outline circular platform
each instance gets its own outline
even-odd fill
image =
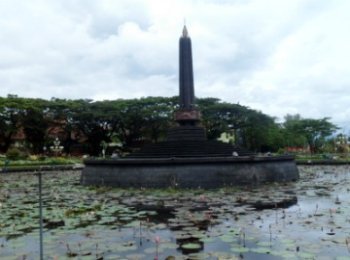
[[[283,182],[294,181],[299,178],[299,173],[294,160],[293,156],[244,156],[234,157],[230,157],[172,158],[146,158],[142,159],[138,158],[118,159],[89,159],[85,160],[85,167],[82,172],[81,181],[82,185],[98,185],[129,188],[129,187],[142,188],[166,188],[170,187],[185,188],[218,188],[227,186],[244,185],[255,185],[268,182]]]

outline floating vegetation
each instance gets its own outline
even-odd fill
[[[184,243],[186,244],[182,244],[181,247],[182,249],[191,250],[197,250],[202,248],[202,245],[199,243]]]
[[[79,171],[49,172],[43,174],[44,254],[52,258],[101,259],[238,259],[314,259],[323,258],[350,259],[350,168],[346,166],[328,167],[306,166],[300,168],[301,178],[298,182],[285,184],[271,184],[258,187],[225,188],[216,190],[132,189],[120,189],[105,187],[86,187],[78,185],[80,176]],[[39,239],[37,189],[37,177],[30,173],[0,174],[0,259],[38,259]]]

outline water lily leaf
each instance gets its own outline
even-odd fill
[[[144,254],[129,254],[125,256],[127,258],[125,259],[131,260],[135,260],[146,259],[146,255]],[[115,257],[114,259],[116,259]]]
[[[245,253],[250,251],[249,248],[248,248],[241,246],[235,246],[237,247],[233,247],[230,249],[232,252],[239,253]]]
[[[232,236],[233,235],[222,235],[224,236],[220,236],[220,240],[222,240],[224,242],[228,243],[233,242],[237,240],[237,238]]]
[[[261,241],[257,243],[258,246],[265,247],[270,247],[271,246],[271,242],[265,241]]]
[[[271,251],[271,249],[266,247],[260,247],[258,248],[252,248],[251,251],[256,253],[263,254],[269,254]]]
[[[299,258],[306,259],[315,259],[315,255],[313,253],[303,252],[299,252],[298,251],[297,256],[299,256]]]
[[[186,244],[182,244],[180,247],[183,249],[190,250],[194,250],[201,249],[202,245],[198,243],[184,243]]]

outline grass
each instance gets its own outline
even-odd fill
[[[51,157],[39,158],[35,156],[31,156],[27,159],[15,160],[9,160],[5,158],[0,158],[0,167],[6,167],[9,169],[21,169],[26,168],[30,169],[31,168],[35,169],[39,166],[46,166],[67,165],[71,165],[79,163],[82,163],[82,159],[77,157]]]
[[[9,160],[3,155],[0,159],[0,169],[6,166],[9,169],[25,169],[23,168],[31,169],[31,168],[35,169],[40,166],[48,166],[71,165],[83,163],[83,159],[79,157],[46,157],[30,156],[26,159],[13,160]],[[329,161],[337,163],[350,163],[350,155],[346,154],[295,154],[295,158],[298,163],[318,162]]]
[[[326,162],[345,163],[350,163],[350,156],[347,154],[333,154],[326,153],[322,154],[296,154],[295,157],[296,161],[300,163],[313,162]]]

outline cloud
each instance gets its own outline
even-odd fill
[[[42,97],[109,99],[148,96],[172,96],[178,94],[178,41],[185,18],[192,39],[194,62],[196,93],[199,97],[212,96],[227,101],[243,104],[280,118],[287,114],[299,113],[305,117],[332,117],[334,122],[345,125],[350,117],[350,109],[347,109],[350,99],[348,64],[350,57],[349,45],[350,37],[347,33],[350,23],[348,12],[350,5],[349,1],[301,0],[286,1],[272,0],[229,1],[199,0],[160,1],[152,0],[101,0],[53,1],[35,0],[29,2],[17,0],[2,0],[0,4],[0,85],[0,95],[15,94],[26,97]]]

